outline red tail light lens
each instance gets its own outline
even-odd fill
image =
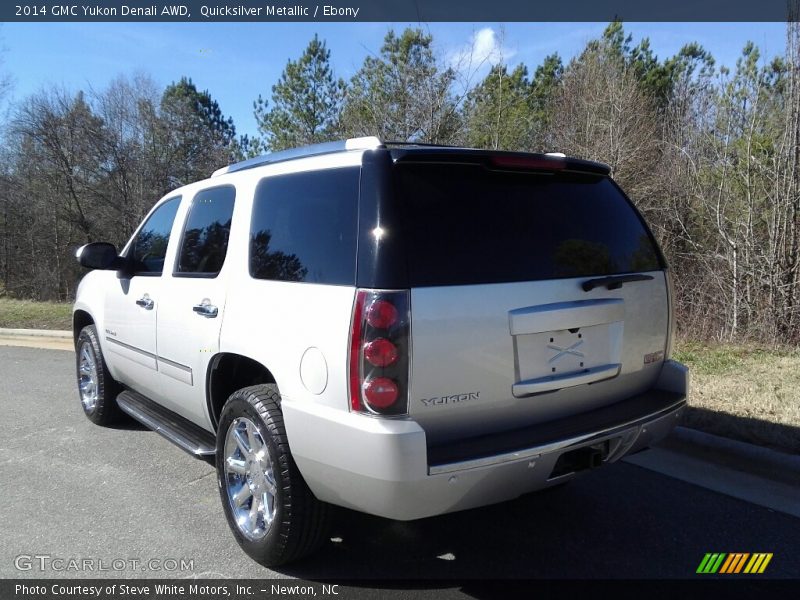
[[[393,364],[397,360],[398,356],[397,347],[385,338],[378,338],[365,344],[364,349],[364,356],[367,361],[374,366],[381,367],[387,367]]]
[[[408,290],[398,291],[368,290],[357,290],[353,313],[351,332],[349,364],[350,368],[350,410],[369,414],[393,416],[407,414],[408,408],[408,390],[410,359],[410,303]]]
[[[379,377],[365,382],[363,387],[364,397],[367,403],[372,407],[376,409],[386,409],[392,406],[398,398],[399,392],[398,386],[393,380],[386,377]]]
[[[397,308],[390,302],[378,299],[372,302],[367,310],[367,323],[373,327],[380,329],[387,329],[396,323],[398,318]]]
[[[353,317],[351,327],[351,334],[349,357],[349,364],[350,396],[351,410],[357,411],[361,410],[362,405],[361,398],[361,373],[360,362],[362,339],[364,306],[367,292],[359,290],[356,295],[353,311]]]

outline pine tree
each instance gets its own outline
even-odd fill
[[[465,104],[464,112],[467,130],[467,145],[483,148],[513,150],[520,150],[529,146],[533,122],[532,88],[524,65],[519,65],[510,74],[506,65],[499,64],[492,67],[485,79],[469,92]]]
[[[161,98],[159,118],[162,126],[161,142],[169,149],[169,170],[174,180],[172,184],[180,185],[206,177],[215,169],[225,165],[234,157],[236,149],[235,127],[231,118],[225,118],[217,102],[212,99],[208,91],[198,91],[191,79],[184,77],[177,83],[173,83],[166,88]]]
[[[531,90],[535,124],[537,131],[537,138],[541,141],[542,134],[549,126],[552,117],[553,99],[558,90],[564,71],[562,60],[558,54],[554,53],[545,57],[544,61],[537,67],[531,82]]]
[[[326,141],[337,137],[340,112],[345,86],[344,82],[335,78],[330,62],[330,50],[326,49],[326,44],[315,35],[299,59],[288,62],[277,84],[272,87],[272,107],[268,109],[268,103],[261,95],[254,104],[254,112],[263,148],[273,151]]]
[[[375,135],[388,140],[448,143],[453,140],[459,128],[457,104],[451,92],[456,73],[450,68],[443,68],[438,64],[432,48],[433,37],[417,29],[406,29],[399,37],[391,30],[386,34],[379,57],[368,56],[350,83],[343,116],[345,130],[351,135]]]

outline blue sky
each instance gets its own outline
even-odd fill
[[[367,53],[377,54],[387,29],[402,30],[408,23],[300,23],[288,24],[256,23],[4,23],[0,28],[0,42],[4,50],[1,71],[11,75],[15,83],[11,99],[20,99],[52,83],[72,89],[101,89],[119,74],[149,73],[162,87],[184,75],[190,76],[200,89],[208,89],[226,115],[233,117],[239,133],[255,133],[252,103],[259,93],[268,97],[288,59],[296,59],[316,32],[328,42],[337,76],[348,78],[357,70]],[[487,62],[479,57],[503,56],[508,64],[526,63],[532,72],[545,56],[556,51],[566,60],[579,52],[587,41],[600,35],[606,23],[434,23],[421,25],[433,34],[437,52],[447,61],[465,63],[473,51],[483,68],[464,69],[474,81],[485,73]],[[765,59],[784,52],[785,25],[781,23],[626,23],[626,30],[634,36],[634,43],[647,36],[656,54],[662,58],[673,54],[685,43],[696,40],[712,52],[718,63],[733,66],[745,42],[752,39],[761,49]]]

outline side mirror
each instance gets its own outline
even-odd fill
[[[76,256],[81,265],[90,269],[109,270],[115,270],[119,269],[123,260],[118,256],[117,251],[114,245],[106,242],[93,242],[83,246],[76,251]]]

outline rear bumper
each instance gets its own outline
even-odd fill
[[[411,520],[501,502],[554,484],[572,476],[568,473],[553,478],[553,471],[559,458],[566,453],[586,447],[603,447],[603,463],[614,462],[663,438],[672,430],[684,406],[688,387],[688,371],[681,363],[666,361],[657,385],[653,390],[597,411],[513,432],[467,440],[449,446],[427,447],[424,431],[412,420],[376,419],[310,404],[285,400],[282,405],[292,455],[312,491],[321,500],[376,515],[401,520]]]

